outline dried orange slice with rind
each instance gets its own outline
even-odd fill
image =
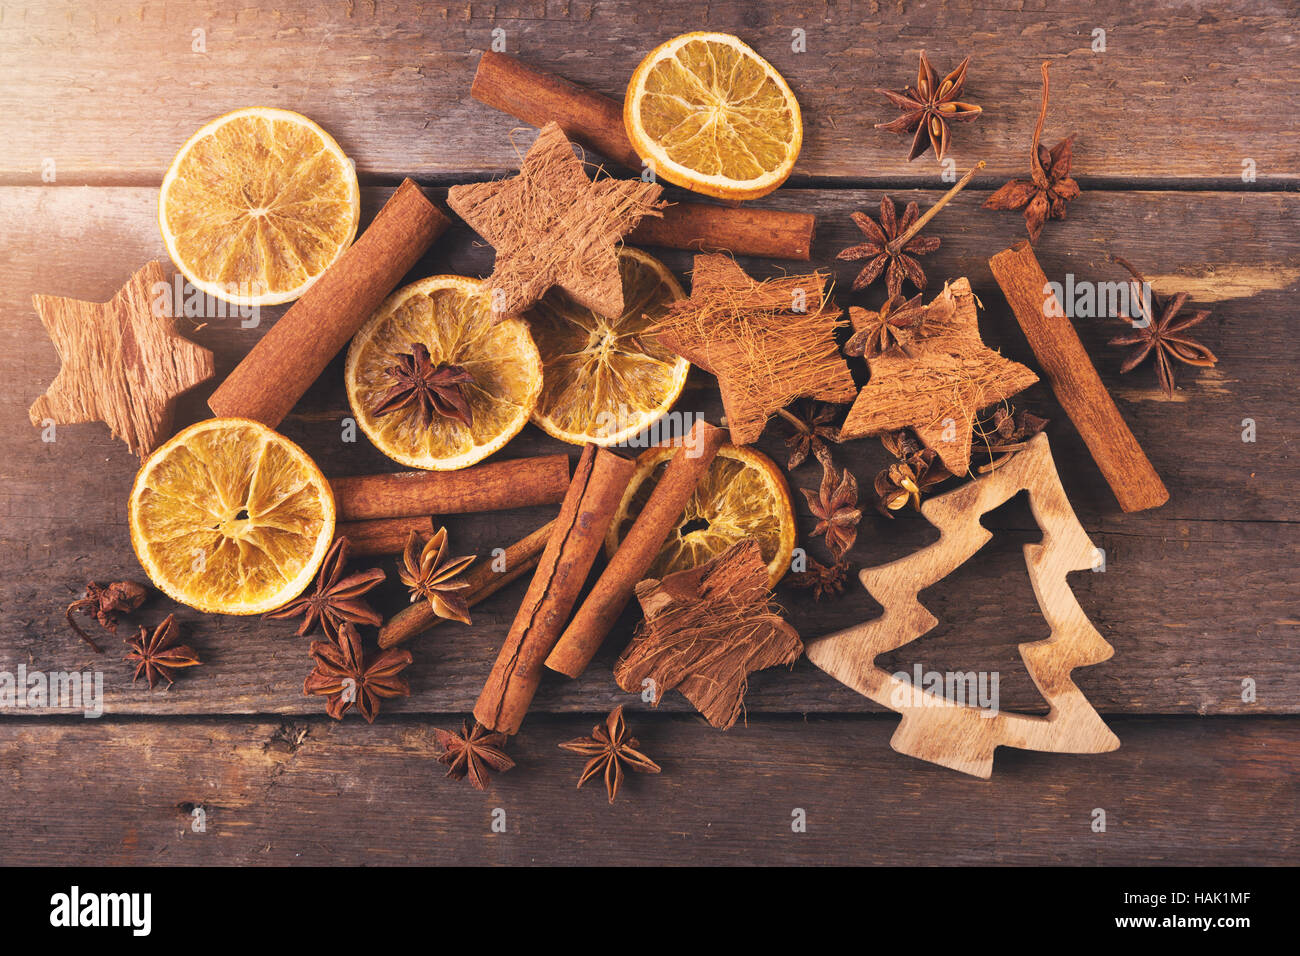
[[[356,236],[360,213],[360,194],[355,168],[332,137],[311,119],[289,110],[253,106],[227,113],[202,126],[180,149],[164,177],[159,198],[159,224],[170,258],[193,286],[220,299],[242,305],[271,305],[295,300],[340,257]]]
[[[623,288],[624,312],[616,317],[603,316],[574,302],[561,289],[553,289],[524,314],[541,356],[543,368],[543,388],[531,421],[555,438],[575,444],[617,445],[645,430],[664,415],[681,395],[691,365],[661,345],[646,330],[666,313],[671,303],[686,295],[667,267],[650,255],[628,246],[619,250],[619,265]]]
[[[248,615],[270,611],[299,595],[313,579],[334,539],[335,505],[331,487],[310,457],[291,441],[262,424],[245,418],[206,419],[184,430],[156,450],[139,471],[129,499],[128,514],[132,544],[144,569],[155,585],[172,599],[208,613]]]
[[[681,518],[645,576],[661,578],[666,574],[697,567],[748,537],[758,541],[773,587],[789,570],[796,538],[796,527],[789,487],[776,465],[768,457],[747,446],[722,445],[693,494]],[[642,453],[606,536],[606,553],[611,557],[645,504],[677,448],[670,445],[654,447]]]
[[[729,199],[753,199],[770,193],[789,177],[802,146],[802,122],[799,104],[784,78],[762,57],[736,37],[721,33],[695,32],[678,36],[654,49],[634,71],[624,101],[624,126],[635,151],[663,180],[707,195]]]
[[[542,361],[526,324],[517,317],[496,321],[489,292],[480,279],[444,274],[423,279],[399,289],[388,297],[355,335],[347,353],[345,373],[347,396],[357,423],[379,450],[404,465],[429,470],[453,470],[468,467],[500,449],[524,427],[535,407],[542,388]],[[426,425],[412,406],[376,416],[372,411],[393,383],[384,370],[395,364],[397,355],[411,354],[415,342],[428,348],[432,365],[460,365],[474,377],[474,382],[463,387],[471,410],[471,425],[437,415]]]

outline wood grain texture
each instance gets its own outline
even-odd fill
[[[663,773],[629,776],[612,807],[599,786],[574,791],[582,760],[558,750],[558,743],[589,732],[596,715],[536,716],[509,750],[518,768],[495,776],[487,794],[442,777],[431,728],[457,726],[456,718],[376,722],[209,720],[0,722],[0,851],[10,865],[60,861],[70,864],[493,864],[894,864],[901,858],[923,865],[1009,864],[1294,865],[1300,862],[1294,770],[1300,751],[1294,721],[1282,718],[1124,718],[1114,724],[1125,745],[1112,755],[1072,756],[1006,752],[993,781],[979,781],[894,754],[887,745],[893,719],[756,718],[723,734],[696,718],[636,713],[627,714],[632,730]],[[1097,808],[1106,811],[1106,833],[1091,831]],[[791,832],[796,810],[805,812],[806,833]],[[202,809],[207,832],[193,832],[194,809]],[[505,833],[490,832],[494,813],[504,813]]]
[[[1071,678],[1073,668],[1103,663],[1114,651],[1087,618],[1069,586],[1067,574],[1093,568],[1100,555],[1073,512],[1061,486],[1046,436],[1038,433],[1012,459],[993,472],[923,503],[921,514],[941,532],[938,542],[891,563],[860,571],[861,584],[885,608],[882,615],[857,626],[807,642],[809,661],[876,702],[900,713],[902,719],[891,741],[894,750],[986,779],[992,774],[994,750],[1000,746],[1064,753],[1101,753],[1117,749],[1119,743]],[[918,600],[919,592],[938,585],[970,559],[993,537],[979,519],[1022,491],[1027,491],[1032,512],[1043,533],[1041,542],[1024,546],[1025,561],[1037,603],[1051,633],[1044,639],[1019,646],[1021,657],[1051,710],[1046,717],[999,712],[996,684],[990,704],[984,700],[985,683],[976,702],[974,685],[962,685],[959,697],[936,693],[877,666],[876,659],[921,637],[940,623]]]
[[[1300,195],[1130,192],[1082,195],[1065,221],[1049,223],[1037,252],[1049,277],[1124,279],[1103,257],[1114,249],[1145,269],[1158,290],[1183,286],[1214,309],[1203,337],[1220,358],[1219,367],[1183,376],[1174,402],[1163,400],[1152,376],[1116,374],[1120,358],[1103,345],[1114,331],[1106,320],[1077,322],[1085,346],[1174,497],[1164,509],[1122,515],[1083,445],[1043,384],[1023,394],[1030,408],[1053,419],[1048,431],[1067,494],[1086,530],[1107,555],[1107,572],[1070,578],[1088,616],[1117,651],[1115,661],[1078,672],[1079,685],[1102,713],[1300,713],[1300,654],[1293,597],[1300,563],[1300,460],[1291,451],[1300,417],[1300,391],[1282,387],[1300,362],[1291,304],[1300,272],[1290,253],[1300,242]],[[101,302],[118,286],[124,265],[165,254],[157,232],[155,189],[0,188],[0,210],[6,223],[6,281],[0,289],[0,426],[21,444],[0,461],[0,661],[56,670],[90,663],[62,620],[63,609],[91,577],[103,581],[141,574],[128,546],[124,509],[137,462],[101,425],[59,427],[57,441],[46,446],[26,421],[26,407],[57,371],[58,361],[26,296],[34,288]],[[997,534],[981,557],[926,603],[941,620],[965,619],[970,628],[940,629],[915,644],[916,659],[938,669],[1002,669],[1004,706],[1031,709],[1043,704],[1015,655],[1015,645],[1042,635],[1019,550],[1037,534],[1024,503],[1015,502],[984,520]],[[124,665],[105,661],[107,706],[112,713],[317,713],[300,694],[307,644],[292,637],[292,626],[244,618],[203,618],[181,609],[188,640],[211,662],[163,694],[129,688]],[[932,282],[967,274],[986,309],[979,321],[985,342],[1035,369],[1037,364],[987,270],[988,250],[1008,247],[1024,228],[1020,218],[979,212],[984,196],[967,189],[929,228],[945,242],[930,258]],[[414,697],[394,710],[468,712],[523,593],[518,582],[476,609],[472,630],[450,625],[414,645]],[[336,361],[282,427],[335,477],[397,468],[362,440],[347,442],[341,362]],[[802,661],[791,674],[757,674],[746,698],[751,712],[859,711],[875,707]],[[860,236],[847,213],[879,205],[879,191],[780,190],[773,201],[819,214],[823,225],[814,254],[823,263]],[[621,699],[609,671],[633,619],[627,616],[581,681],[543,683],[536,711],[597,709]],[[489,553],[552,519],[554,507],[448,518],[457,553]],[[883,563],[933,541],[935,532],[916,515],[892,521],[868,513],[851,558],[859,567]],[[813,637],[860,622],[876,612],[865,593],[818,605],[783,586],[776,594],[802,636]],[[242,330],[238,319],[183,320],[181,330],[215,352],[219,376],[247,351],[281,310],[265,310],[262,327]],[[442,238],[411,276],[448,272],[482,275],[491,270],[491,252],[459,226]],[[839,454],[864,486],[888,458],[876,442],[847,443]],[[720,409],[712,377],[693,374],[677,408],[718,419]],[[569,451],[530,426],[496,459]],[[847,293],[854,269],[837,263],[839,301],[877,307],[884,290]],[[178,425],[206,417],[202,388],[180,404]],[[376,596],[377,606],[393,612],[406,600],[394,577]],[[774,424],[757,446],[783,463],[782,430]],[[793,473],[792,486],[815,488],[820,474],[811,463]],[[363,195],[363,216],[371,216],[391,190],[374,188]],[[756,277],[780,274],[779,263],[743,261]],[[690,254],[665,252],[661,257],[682,275]],[[142,619],[156,624],[171,608],[157,600]],[[801,534],[815,524],[796,493]],[[1258,700],[1241,701],[1245,678],[1257,682]],[[929,206],[939,193],[894,192]],[[1243,419],[1257,423],[1256,442],[1242,442]],[[685,707],[670,695],[664,708]]]
[[[954,133],[952,155],[960,169],[988,159],[986,186],[1025,173],[1038,99],[1040,61],[1054,60],[1049,142],[1076,130],[1075,172],[1085,185],[1098,179],[1180,179],[1240,184],[1244,161],[1253,160],[1260,182],[1295,182],[1300,176],[1300,127],[1283,121],[1300,78],[1294,11],[1268,0],[1192,6],[1173,0],[1134,5],[1115,0],[1080,0],[999,7],[967,0],[927,3],[722,3],[699,0],[640,6],[606,0],[545,4],[528,0],[452,5],[403,0],[281,0],[271,5],[125,0],[53,0],[43,3],[5,3],[0,25],[0,109],[6,132],[0,182],[39,183],[44,161],[53,160],[59,183],[158,183],[177,149],[204,121],[231,109],[252,105],[284,106],[308,114],[334,135],[365,177],[441,179],[500,174],[519,167],[511,132],[519,122],[469,98],[477,58],[501,29],[507,52],[620,100],[637,62],[655,45],[686,29],[735,32],[784,74],[801,102],[806,134],[794,181],[810,177],[938,179],[932,156],[907,164],[908,139],[871,128],[898,115],[874,87],[899,89],[915,79],[918,52],[925,48],[941,73],[972,54],[966,98],[984,107],[984,115]],[[794,30],[804,30],[806,52],[795,52]],[[1105,30],[1105,52],[1095,51],[1096,30]]]

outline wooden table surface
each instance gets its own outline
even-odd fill
[[[1300,73],[1300,24],[1276,2],[1049,3],[752,4],[735,2],[426,4],[373,0],[228,4],[209,1],[0,2],[0,425],[13,443],[0,460],[0,671],[101,669],[106,713],[96,721],[53,711],[7,710],[0,724],[0,857],[11,863],[1297,863],[1300,758],[1300,522],[1296,310],[1300,268],[1300,125],[1291,121]],[[999,750],[992,781],[979,781],[893,753],[887,743],[897,720],[804,662],[752,679],[746,723],[724,733],[708,728],[675,693],[655,712],[616,689],[608,667],[634,622],[627,616],[582,680],[547,680],[513,750],[519,765],[483,795],[440,777],[431,730],[467,714],[524,590],[518,582],[475,610],[473,628],[447,627],[413,645],[412,697],[387,705],[377,724],[331,720],[300,690],[309,662],[291,624],[176,611],[206,663],[164,692],[133,685],[118,655],[97,658],[65,628],[63,610],[88,581],[143,577],[129,545],[124,506],[138,462],[100,425],[66,426],[46,445],[26,412],[60,367],[30,303],[33,292],[104,301],[148,258],[166,258],[156,222],[157,187],[177,147],[209,117],[245,105],[298,109],[327,127],[358,165],[366,221],[404,175],[443,197],[446,185],[509,174],[533,133],[468,96],[476,62],[500,29],[506,51],[616,97],[651,46],[687,29],[736,32],[786,75],[804,109],[805,145],[790,185],[756,204],[817,213],[814,264],[834,270],[842,304],[878,305],[883,292],[850,293],[853,268],[833,254],[857,238],[848,213],[875,209],[882,193],[928,205],[946,188],[932,155],[906,164],[907,140],[871,128],[895,113],[872,88],[912,83],[921,48],[942,72],[972,53],[967,97],[986,112],[954,133],[956,169],[984,160],[988,168],[928,229],[944,243],[925,263],[932,284],[967,275],[984,305],[985,341],[1037,369],[986,262],[1025,233],[1020,215],[980,210],[991,189],[1026,169],[1043,59],[1053,64],[1046,143],[1077,131],[1074,168],[1084,192],[1036,246],[1049,277],[1119,281],[1108,252],[1138,263],[1160,291],[1181,288],[1213,311],[1201,337],[1221,360],[1213,370],[1178,368],[1179,391],[1166,401],[1148,368],[1120,377],[1110,322],[1075,322],[1091,356],[1172,495],[1164,508],[1125,516],[1046,386],[1034,386],[1023,401],[1044,415],[1065,487],[1084,526],[1106,553],[1106,572],[1072,575],[1075,593],[1116,654],[1075,677],[1123,742],[1117,753],[1080,757]],[[1043,709],[1015,647],[1044,634],[1020,553],[1039,533],[1022,499],[986,516],[994,541],[925,600],[944,624],[890,659],[901,667],[1000,671],[1004,708]],[[633,778],[612,808],[597,789],[573,790],[580,761],[555,748],[620,700],[663,775]],[[366,444],[339,441],[346,404],[337,360],[282,425],[333,477],[396,468]],[[891,560],[937,537],[915,513],[890,521],[868,513],[851,557],[860,566]],[[824,634],[877,613],[860,588],[823,605],[785,586],[777,595],[804,636]],[[485,552],[547,521],[547,508],[447,519],[459,553]],[[493,252],[459,225],[411,273],[487,274]],[[192,332],[226,374],[271,323],[252,330],[219,318]],[[694,371],[678,408],[720,415],[713,378]],[[842,449],[865,489],[887,457],[870,439]],[[500,457],[566,450],[530,425]],[[180,424],[205,417],[208,386],[182,402]],[[820,474],[810,463],[792,473],[791,486],[815,488]],[[758,445],[781,461],[781,429],[772,425]],[[393,580],[375,603],[392,612],[404,599]],[[157,597],[137,618],[154,623],[173,608]],[[799,265],[742,260],[759,277]],[[682,275],[690,257],[664,250],[661,257]],[[801,533],[814,523],[796,492]]]

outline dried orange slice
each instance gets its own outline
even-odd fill
[[[666,349],[645,331],[666,313],[672,301],[685,298],[682,288],[662,262],[639,250],[625,247],[618,252],[625,310],[618,317],[603,316],[578,304],[556,287],[524,314],[543,363],[543,388],[531,420],[554,438],[576,444],[615,445],[627,440],[660,419],[680,397],[690,367],[689,362]]]
[[[624,102],[624,121],[627,134],[637,154],[650,163],[656,175],[672,183],[710,196],[731,199],[755,199],[774,190],[789,177],[802,146],[802,123],[799,105],[784,78],[764,59],[736,37],[721,33],[694,32],[679,36],[655,48],[634,71]]]
[[[775,585],[789,568],[797,535],[789,487],[776,465],[769,458],[747,446],[722,445],[689,502],[682,517],[648,571],[647,577],[660,578],[669,573],[697,567],[745,538],[756,538],[768,567],[771,584]],[[656,446],[639,455],[635,471],[607,533],[606,552],[611,558],[647,500],[677,448],[670,446]]]
[[[331,487],[310,457],[295,444],[264,425],[247,419],[227,418],[202,421],[180,432],[151,455],[137,475],[129,501],[128,515],[132,543],[139,560],[153,583],[171,598],[204,612],[249,615],[270,611],[299,595],[313,579],[332,542],[335,526],[335,505]]]
[[[454,470],[470,466],[500,449],[526,425],[542,390],[542,363],[526,324],[516,317],[494,322],[490,297],[481,280],[444,274],[420,280],[393,292],[353,338],[346,358],[345,381],[348,399],[357,422],[377,448],[395,460],[412,467],[433,470]],[[431,366],[458,366],[472,376],[472,382],[459,386],[468,404],[470,424],[436,414],[426,421],[415,404],[379,415],[374,412],[395,383],[387,371],[418,344],[427,348]]]
[[[269,305],[295,300],[348,248],[356,234],[360,211],[358,182],[354,167],[331,136],[309,118],[288,110],[254,107],[229,112],[200,128],[181,148],[164,177],[159,202],[160,229],[172,261],[195,287],[222,300],[244,305]]]

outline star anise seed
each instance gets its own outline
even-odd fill
[[[411,603],[425,597],[435,613],[440,617],[470,624],[468,598],[462,591],[469,587],[469,583],[458,576],[475,560],[475,556],[448,558],[448,536],[445,528],[441,528],[421,547],[417,532],[411,531],[399,571],[400,580],[409,588]]]
[[[284,619],[302,615],[303,620],[296,633],[300,636],[311,633],[317,623],[330,640],[338,641],[338,626],[344,622],[379,626],[384,619],[361,597],[386,579],[386,574],[381,568],[373,568],[344,577],[350,545],[346,536],[340,536],[334,543],[324,560],[317,578],[315,590],[266,615],[267,619]]]
[[[1188,329],[1204,321],[1211,313],[1207,310],[1182,313],[1189,294],[1161,295],[1150,290],[1155,314],[1147,313],[1141,289],[1150,285],[1127,261],[1118,257],[1111,258],[1128,270],[1133,277],[1131,301],[1140,304],[1135,310],[1146,324],[1135,328],[1130,333],[1112,338],[1108,344],[1118,346],[1134,346],[1119,370],[1125,374],[1139,365],[1153,353],[1157,379],[1166,396],[1172,399],[1175,383],[1172,359],[1196,367],[1211,367],[1217,363],[1217,358],[1211,350],[1198,341],[1184,334]],[[1133,326],[1136,322],[1128,316],[1121,314],[1120,318]]]
[[[855,478],[847,468],[838,473],[831,462],[823,462],[823,476],[819,491],[815,493],[808,489],[800,489],[818,523],[812,532],[813,536],[824,535],[827,547],[836,561],[840,561],[855,543],[858,524],[861,518],[861,511],[857,508],[858,496],[858,486]]]
[[[104,653],[103,649],[77,624],[73,617],[74,611],[96,618],[100,625],[111,633],[116,633],[118,621],[116,615],[130,613],[139,608],[147,596],[147,590],[142,586],[132,581],[112,582],[104,588],[93,581],[87,583],[84,597],[68,605],[64,614],[71,628],[97,653]]]
[[[892,513],[910,504],[919,511],[923,493],[933,486],[953,476],[942,464],[933,449],[923,448],[888,466],[876,475],[873,485],[877,500],[876,507],[883,515],[892,518]]]
[[[179,629],[173,614],[169,616],[151,633],[143,625],[138,636],[125,640],[132,650],[124,660],[136,663],[133,684],[144,674],[152,691],[157,679],[166,680],[170,686],[175,681],[174,670],[202,664],[197,654],[190,646],[177,644]]]
[[[937,237],[915,236],[902,247],[892,251],[889,246],[892,241],[907,232],[920,216],[917,202],[909,202],[900,221],[897,216],[896,205],[888,195],[881,199],[879,224],[862,212],[853,212],[850,217],[869,241],[848,247],[837,254],[837,259],[849,261],[870,259],[853,280],[852,289],[858,291],[867,288],[885,271],[887,291],[890,297],[901,295],[904,278],[910,280],[918,290],[924,290],[927,281],[923,268],[915,256],[927,254],[939,248],[942,241]]]
[[[1047,219],[1065,219],[1066,204],[1080,194],[1080,187],[1070,175],[1074,134],[1059,142],[1050,151],[1039,144],[1047,112],[1049,88],[1047,62],[1041,68],[1043,82],[1041,105],[1031,144],[1031,180],[1012,179],[986,199],[983,208],[997,210],[1013,210],[1025,207],[1024,217],[1031,242],[1036,242]]]
[[[883,303],[879,312],[872,312],[859,307],[849,307],[849,316],[855,331],[843,349],[847,355],[873,358],[892,348],[900,348],[906,353],[906,343],[909,333],[919,331],[926,311],[921,302],[923,295],[919,292],[914,298],[905,301],[902,296],[892,296]]]
[[[485,790],[490,779],[489,771],[504,772],[514,767],[515,763],[504,751],[507,735],[490,731],[476,722],[464,721],[461,734],[439,729],[432,730],[436,740],[443,752],[436,758],[438,762],[448,767],[447,778],[462,779],[467,777],[472,787],[480,791]]]
[[[408,407],[414,407],[419,425],[426,427],[432,422],[435,414],[460,422],[467,427],[471,426],[472,414],[464,389],[475,381],[472,375],[460,365],[442,364],[434,365],[427,347],[420,343],[412,343],[412,353],[396,355],[397,364],[385,368],[384,374],[395,382],[372,409],[373,415],[383,415]]]
[[[983,111],[979,106],[957,100],[964,87],[970,55],[940,82],[925,53],[921,50],[917,84],[915,88],[909,86],[900,92],[877,88],[877,92],[887,97],[904,114],[889,123],[875,124],[875,128],[900,133],[916,130],[908,157],[909,163],[932,148],[941,163],[948,151],[951,123],[975,120]]]
[[[624,776],[623,764],[638,772],[659,773],[662,768],[638,749],[641,743],[635,738],[630,736],[623,715],[623,708],[621,704],[609,714],[604,724],[595,726],[590,737],[576,738],[559,745],[561,749],[591,757],[585,766],[577,784],[578,788],[602,772],[610,804],[614,802]]]
[[[343,621],[339,627],[337,641],[314,641],[309,652],[315,661],[315,667],[305,680],[303,690],[307,696],[327,696],[326,714],[338,720],[355,704],[367,722],[372,723],[379,712],[380,700],[410,695],[410,688],[407,679],[397,675],[414,661],[409,651],[391,648],[374,655],[364,655],[361,638],[354,623]]]

